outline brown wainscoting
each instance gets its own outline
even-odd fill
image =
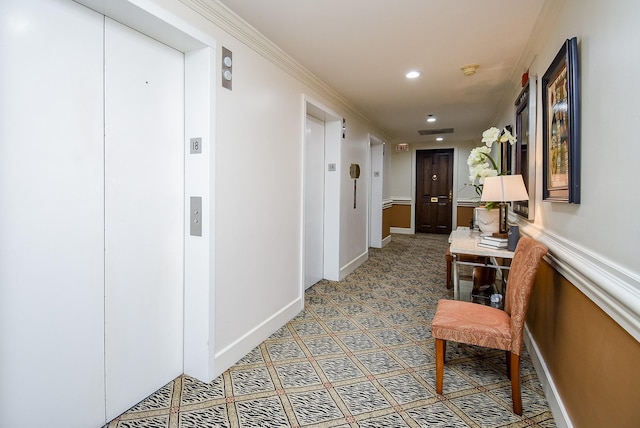
[[[411,205],[399,204],[393,204],[388,210],[389,212],[389,227],[407,228],[411,228]]]
[[[578,427],[625,427],[640,426],[640,408],[638,401],[640,386],[640,344],[591,300],[547,263],[543,262],[538,272],[527,318],[527,324],[546,364],[573,426]]]
[[[388,237],[392,233],[390,232],[391,224],[391,206],[383,209],[382,218],[382,235],[381,235],[383,239]]]
[[[473,218],[474,208],[473,206],[457,206],[457,226],[469,227]]]

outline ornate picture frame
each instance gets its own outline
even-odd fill
[[[500,165],[500,171],[505,174],[513,174],[512,163],[512,144],[506,144],[501,144]],[[505,129],[507,129],[513,136],[513,129],[512,125],[505,125]]]
[[[579,96],[578,53],[577,40],[575,37],[565,42],[542,78],[543,166],[543,201],[573,203],[580,204],[580,129]]]
[[[536,116],[537,104],[536,100],[537,88],[537,78],[534,76],[528,76],[528,80],[515,101],[515,106],[516,118],[515,122],[516,130],[516,141],[514,157],[514,174],[518,174],[522,175],[525,186],[529,195],[529,200],[525,201],[514,201],[512,206],[515,213],[524,218],[531,221],[535,219],[535,205],[534,201],[536,182],[535,146],[536,136]]]

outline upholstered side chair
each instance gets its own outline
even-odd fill
[[[432,334],[436,341],[436,393],[443,394],[443,375],[447,340],[497,349],[506,351],[507,376],[511,379],[513,412],[522,416],[522,405],[520,385],[520,357],[523,341],[523,332],[530,294],[541,259],[547,252],[547,247],[527,236],[520,238],[512,261],[507,283],[504,311],[493,307],[462,301],[440,300],[432,324]]]

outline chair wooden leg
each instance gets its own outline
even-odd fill
[[[522,415],[522,401],[521,396],[520,373],[520,356],[511,352],[510,359],[510,376],[512,388],[512,395],[513,409],[514,413],[518,415]]]
[[[443,378],[444,364],[446,349],[446,342],[442,339],[436,339],[436,392],[441,395],[443,391]]]

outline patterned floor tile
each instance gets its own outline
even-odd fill
[[[407,347],[399,348],[392,351],[408,366],[414,368],[430,364],[435,364],[435,357],[428,353],[419,346],[409,346]]]
[[[378,417],[359,421],[358,424],[360,428],[400,428],[409,427],[402,417],[396,413]]]
[[[274,367],[277,373],[283,388],[289,388],[302,387],[316,385],[322,385],[322,382],[310,362],[301,362],[299,363],[294,363]]]
[[[226,406],[225,404],[219,404],[221,405],[212,406],[202,409],[181,412],[179,416],[179,426],[182,428],[231,428]]]
[[[343,318],[341,319],[334,319],[326,320],[325,322],[332,331],[337,333],[341,332],[358,331],[358,327],[351,321],[348,319]]]
[[[318,338],[307,338],[303,339],[303,342],[309,351],[312,355],[317,356],[327,355],[341,353],[343,352],[341,347],[330,337],[322,337]]]
[[[390,404],[371,382],[363,382],[334,388],[340,396],[352,415],[354,415],[390,407]]]
[[[370,353],[357,355],[358,360],[366,367],[369,372],[375,375],[387,373],[401,369],[403,367],[395,361],[389,354],[383,351]]]
[[[270,398],[259,399],[247,401],[237,402],[235,404],[238,417],[239,426],[244,428],[283,427],[289,427],[290,425],[280,399],[275,396]]]
[[[292,341],[291,342],[277,343],[267,343],[267,349],[270,356],[271,360],[276,361],[289,359],[296,358],[301,358],[305,356],[303,352],[296,342]]]
[[[398,404],[402,405],[434,397],[435,394],[431,392],[417,381],[414,377],[408,374],[403,375],[380,379],[379,382]]]
[[[322,326],[318,322],[314,320],[315,321],[310,321],[298,323],[293,324],[293,327],[297,334],[302,337],[308,336],[312,336],[316,335],[325,334],[326,332]]]
[[[463,412],[475,423],[484,427],[496,427],[520,421],[520,417],[500,406],[485,394],[478,393],[472,395],[451,399],[450,402]]]
[[[268,370],[266,367],[257,367],[257,368],[234,370],[230,372],[232,382],[232,386],[234,395],[245,395],[272,390],[276,389],[275,388]]]
[[[389,329],[374,331],[370,333],[381,342],[385,346],[391,347],[411,342],[411,340],[398,331]]]
[[[350,358],[346,357],[334,358],[318,360],[318,365],[320,366],[326,377],[330,382],[334,382],[362,377],[364,376],[363,374],[353,362]]]
[[[182,390],[180,404],[183,406],[200,403],[223,398],[225,397],[223,382],[222,381],[222,377],[215,378],[211,383],[206,383],[200,382],[193,378],[187,376],[183,376],[182,381]]]
[[[225,372],[210,383],[204,383],[188,376],[181,376],[105,426],[109,428],[310,427],[352,428],[457,427],[556,427],[529,355],[524,349],[521,366],[524,417],[515,416],[512,411],[510,384],[506,376],[503,352],[465,345],[450,344],[447,349],[444,377],[444,396],[435,396],[435,348],[429,327],[439,299],[452,298],[452,292],[444,287],[446,235],[394,235],[392,241],[382,249],[369,249],[369,260],[340,282],[323,280],[305,291],[305,309]]]
[[[425,406],[413,409],[407,411],[408,416],[412,418],[421,428],[466,428],[470,426],[454,412],[442,403],[438,402],[429,406]]]
[[[374,342],[366,335],[362,333],[356,333],[352,334],[344,334],[338,335],[339,339],[352,351],[357,351],[368,350],[378,348],[378,345]]]
[[[292,393],[288,395],[293,410],[300,425],[305,425],[341,419],[345,417],[327,390],[322,389],[320,390],[297,393]]]

